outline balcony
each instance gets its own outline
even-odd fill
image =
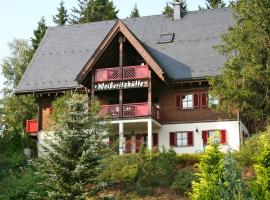
[[[148,66],[146,65],[140,65],[138,66],[131,66],[121,67],[107,68],[97,69],[95,72],[95,80],[93,81],[97,82],[116,81],[125,80],[142,79],[149,78]]]
[[[30,134],[37,134],[38,130],[38,120],[34,119],[30,120],[26,120],[26,132]]]
[[[129,104],[123,104],[122,109],[122,115],[120,111],[120,106],[119,104],[109,105],[101,105],[101,110],[100,108],[99,116],[103,117],[112,118],[131,118],[138,117],[149,116],[148,109],[149,106],[148,103],[133,103]],[[161,113],[160,109],[156,106],[153,105],[152,108],[152,114],[151,112],[152,117],[158,121],[161,121]]]

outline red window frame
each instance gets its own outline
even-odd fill
[[[179,109],[187,110],[190,109],[207,108],[208,106],[208,92],[193,92],[189,93],[187,92],[185,93],[179,93],[175,95],[175,100],[176,108]],[[183,104],[183,96],[187,96],[188,95],[192,95],[193,97],[192,102],[193,100],[193,104],[192,108],[184,108],[182,104]]]
[[[220,136],[219,134],[220,141],[219,143],[224,145],[227,144],[227,131],[224,129],[214,129],[212,130],[203,130],[202,133],[203,144],[206,145],[207,145],[207,143],[209,139],[209,132],[212,131],[220,131]]]
[[[187,147],[194,146],[194,135],[193,131],[178,131],[174,132],[170,132],[170,146],[175,147]],[[187,133],[187,145],[185,145],[177,146],[177,133]]]

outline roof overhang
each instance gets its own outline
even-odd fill
[[[124,36],[141,56],[146,62],[149,66],[156,74],[160,79],[164,81],[164,78],[163,71],[159,65],[152,57],[137,38],[136,37],[127,27],[121,20],[118,20],[104,39],[96,50],[92,56],[87,62],[83,68],[77,76],[76,79],[79,84],[81,84],[94,66],[114,38],[120,31]]]

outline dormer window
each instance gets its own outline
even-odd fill
[[[169,33],[165,34],[161,34],[159,39],[158,44],[168,43],[172,43],[174,39],[174,33]]]

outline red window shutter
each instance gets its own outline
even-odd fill
[[[182,108],[182,96],[180,94],[176,94],[176,107],[178,108]]]
[[[208,131],[202,131],[202,134],[203,144],[206,145],[208,140]]]
[[[170,146],[176,146],[176,133],[174,132],[170,132]]]
[[[158,134],[157,133],[153,133],[153,145],[154,147],[158,146]]]
[[[226,144],[226,130],[221,130],[220,133],[220,144]]]
[[[193,146],[193,132],[188,132],[188,146]]]
[[[201,93],[201,107],[203,108],[208,107],[208,93]]]
[[[200,101],[199,98],[200,100],[199,96],[200,98],[199,93],[194,93],[193,96],[193,107],[195,108],[199,108],[200,106]]]

